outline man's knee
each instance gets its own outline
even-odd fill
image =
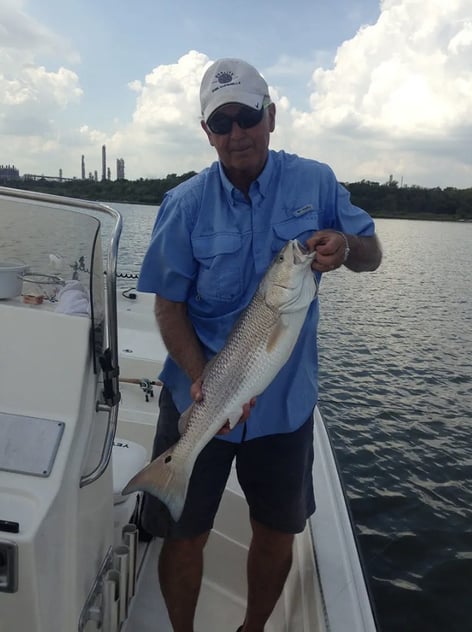
[[[186,538],[168,538],[164,539],[161,551],[161,554],[172,555],[180,558],[191,557],[195,555],[199,555],[203,550],[208,539],[210,531],[209,531],[197,536]]]
[[[263,550],[280,552],[291,550],[294,538],[294,534],[278,531],[264,525],[258,521],[251,519],[251,524],[253,535],[253,542]]]

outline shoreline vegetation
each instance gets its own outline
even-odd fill
[[[457,221],[472,221],[472,188],[460,189],[449,187],[442,189],[438,187],[432,188],[425,188],[417,186],[399,186],[398,182],[391,178],[388,182],[383,184],[364,180],[352,183],[341,183],[350,191],[352,203],[364,209],[374,217],[383,218],[415,219]],[[108,180],[97,181],[90,179],[63,180],[46,178],[0,180],[0,185],[25,190],[96,201],[150,205],[159,205],[167,191],[196,174],[192,171],[181,175],[171,174],[162,179]]]

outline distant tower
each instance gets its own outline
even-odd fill
[[[98,181],[98,175],[97,170],[94,170],[94,180],[97,181]]]
[[[62,183],[63,177],[63,172],[61,167],[59,170],[59,181],[61,181]]]
[[[116,162],[116,164],[117,180],[121,180],[125,178],[125,163],[123,158],[118,158]]]
[[[106,147],[104,144],[102,147],[102,180],[106,180]]]
[[[85,158],[83,154],[81,157],[81,177],[84,181],[85,177]]]
[[[111,171],[109,167],[107,169],[107,180],[109,180],[110,182],[111,178]]]

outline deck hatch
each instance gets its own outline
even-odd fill
[[[0,413],[0,470],[43,477],[50,476],[63,433],[65,424],[61,422],[47,419]]]

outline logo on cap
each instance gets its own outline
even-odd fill
[[[228,83],[232,81],[234,75],[233,72],[229,71],[222,71],[216,74],[216,78],[220,84],[224,84]]]

